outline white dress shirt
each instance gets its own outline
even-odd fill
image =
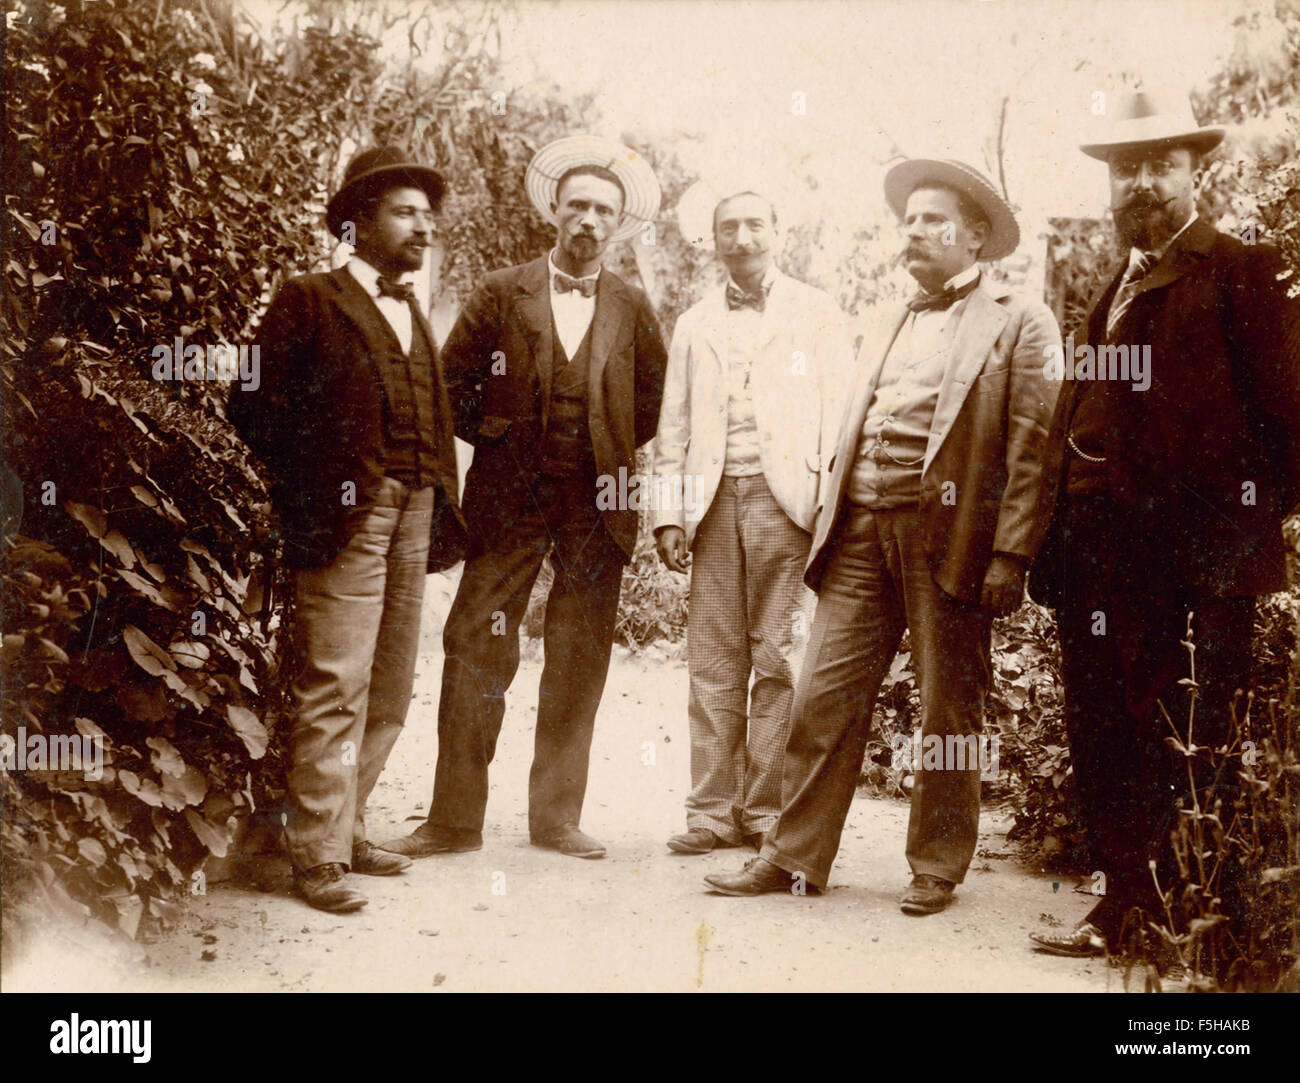
[[[378,282],[380,272],[358,256],[353,255],[345,266],[372,299],[393,330],[404,353],[409,354],[412,340],[412,319],[409,305],[404,301],[391,297],[379,295]],[[397,281],[409,281],[409,275],[402,275]]]
[[[756,359],[761,356],[763,344],[769,336],[765,334],[765,321],[770,321],[770,314],[747,306],[727,311],[727,365],[728,421],[724,470],[725,476],[751,476],[762,472],[759,439],[751,388],[751,371]],[[773,262],[768,268],[759,287],[765,295],[770,295],[778,270]],[[741,292],[745,291],[729,277],[729,283]]]
[[[555,275],[561,272],[554,263],[554,249],[548,256],[548,279],[552,313],[557,334],[567,358],[572,359],[580,347],[594,316],[596,296],[586,297],[576,290],[561,294],[555,287]],[[593,275],[583,276],[581,280],[596,280],[600,273],[599,268]]]

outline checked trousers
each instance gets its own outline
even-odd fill
[[[738,843],[742,836],[770,831],[779,813],[781,770],[799,650],[808,637],[802,576],[812,537],[789,519],[770,492],[762,474],[724,478],[697,532],[693,549],[688,617],[689,713],[692,791],[686,803],[688,829],[706,828],[730,843]]]

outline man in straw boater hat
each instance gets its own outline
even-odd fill
[[[1057,323],[1043,302],[1014,296],[982,275],[977,261],[1000,259],[1015,250],[1020,234],[1013,212],[983,175],[958,161],[915,159],[896,164],[885,177],[886,200],[903,225],[904,262],[921,289],[861,347],[804,578],[820,595],[794,699],[783,771],[780,817],[756,857],[739,872],[705,877],[714,891],[737,896],[825,887],[856,786],[879,687],[907,628],[920,692],[922,743],[914,774],[906,854],[913,876],[901,906],[910,915],[942,911],[965,874],[977,841],[983,744],[979,740],[990,673],[990,621],[1018,607],[1037,529],[1035,499],[1054,390],[1043,377],[1044,350],[1059,341]]]
[[[294,707],[284,837],[295,871],[295,889],[311,906],[330,911],[355,911],[367,901],[346,872],[391,876],[409,866],[409,860],[377,849],[365,839],[364,805],[404,724],[412,689],[425,574],[454,564],[464,554],[465,534],[459,506],[452,415],[432,334],[407,278],[421,266],[443,190],[441,174],[390,146],[358,153],[347,166],[343,185],[327,206],[327,225],[335,236],[354,242],[355,253],[343,268],[289,279],[275,297],[257,333],[263,375],[257,391],[234,391],[228,409],[230,419],[273,476],[272,500],[283,523],[285,561],[294,571],[293,641],[300,665],[290,691]]]
[[[1300,318],[1277,276],[1285,269],[1276,249],[1256,242],[1249,223],[1242,240],[1217,231],[1196,213],[1197,176],[1203,157],[1223,139],[1223,128],[1198,126],[1185,96],[1143,90],[1123,94],[1103,131],[1081,150],[1109,164],[1111,209],[1128,254],[1057,361],[1063,387],[1049,436],[1049,462],[1037,500],[1053,514],[1031,577],[1031,595],[1056,609],[1061,643],[1066,725],[1084,827],[1105,887],[1100,901],[1076,928],[1063,934],[1030,934],[1040,951],[1087,956],[1122,947],[1125,918],[1135,909],[1163,916],[1160,894],[1176,884],[1170,839],[1179,799],[1189,804],[1188,760],[1165,741],[1173,735],[1200,748],[1191,761],[1198,788],[1208,782],[1208,749],[1230,739],[1233,693],[1249,688],[1254,597],[1286,586],[1285,549],[1280,524],[1300,492]],[[1189,738],[1192,697],[1180,680],[1191,677],[1188,637],[1195,648],[1195,711]],[[1227,910],[1240,886],[1229,867],[1222,897]]]
[[[472,294],[445,344],[443,355],[459,435],[476,448],[464,488],[470,552],[444,631],[445,658],[438,724],[439,745],[433,799],[426,823],[384,847],[410,857],[481,849],[489,773],[509,688],[519,663],[518,631],[538,572],[549,553],[554,573],[544,616],[545,649],[528,795],[531,842],[575,857],[602,858],[606,849],[579,829],[593,728],[609,664],[623,569],[633,553],[638,529],[637,508],[597,503],[609,480],[635,474],[635,450],[655,434],[667,354],[647,295],[601,267],[609,243],[630,238],[657,215],[661,195],[656,179],[642,156],[616,143],[582,134],[557,140],[536,153],[524,182],[533,205],[557,229],[554,249],[529,263],[490,273]]]
[[[667,840],[671,851],[697,855],[723,846],[758,845],[779,814],[781,767],[793,688],[792,664],[803,641],[803,572],[818,500],[823,454],[829,457],[853,353],[841,309],[829,295],[783,274],[776,266],[777,214],[766,185],[738,179],[719,185],[700,181],[681,197],[677,214],[685,237],[702,248],[709,233],[729,276],[679,319],[674,331],[655,447],[654,475],[662,488],[653,519],[659,555],[670,570],[692,574],[688,613],[689,706],[692,790],[687,800],[687,831]]]

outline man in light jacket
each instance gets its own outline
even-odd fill
[[[750,190],[713,197],[713,242],[729,273],[727,280],[681,317],[674,333],[655,448],[655,476],[665,498],[655,502],[657,551],[669,569],[692,572],[688,616],[689,708],[692,790],[687,802],[687,832],[670,837],[668,847],[683,855],[744,843],[757,847],[779,813],[781,767],[793,690],[793,659],[805,637],[802,571],[809,549],[825,443],[829,447],[834,408],[827,401],[852,363],[843,314],[829,295],[781,273],[775,265],[776,214],[770,199]]]
[[[819,599],[793,707],[783,772],[780,818],[756,858],[740,872],[705,877],[710,889],[735,896],[825,886],[857,783],[878,690],[907,628],[921,695],[923,752],[912,794],[906,853],[913,877],[900,903],[905,913],[930,914],[946,908],[968,867],[977,842],[980,792],[980,733],[990,675],[990,632],[993,616],[1014,610],[1022,600],[1026,570],[1041,534],[1037,499],[1045,440],[1057,389],[1044,375],[1044,359],[1059,340],[1057,324],[1043,301],[1015,296],[982,275],[977,261],[1003,258],[1016,248],[1020,232],[1010,208],[981,173],[957,161],[915,159],[896,164],[885,178],[886,198],[903,225],[904,261],[921,290],[879,327],[886,337],[863,345],[805,575]]]

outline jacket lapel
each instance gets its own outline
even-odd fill
[[[840,426],[831,486],[837,508],[856,457],[861,431],[887,355],[908,313],[907,307],[903,305],[893,314],[888,335],[883,340],[873,335],[864,340],[857,359],[854,394],[849,398]]]
[[[597,280],[596,302],[591,329],[591,349],[588,388],[601,388],[601,379],[610,354],[625,319],[629,318],[631,307],[626,301],[621,280],[610,272],[602,270]]]
[[[361,331],[371,351],[378,351],[391,344],[397,344],[396,336],[388,322],[362,286],[345,266],[331,271],[329,277],[338,291],[337,300],[340,309]]]
[[[518,283],[521,295],[516,304],[526,344],[531,352],[541,387],[541,399],[544,419],[548,409],[553,373],[553,341],[547,261],[547,257],[543,256],[529,264],[522,271]]]
[[[1004,291],[988,287],[982,279],[980,286],[972,292],[959,318],[934,413],[922,473],[928,470],[960,411],[963,404],[1008,319],[1008,315],[996,298],[1006,295]]]
[[[1135,298],[1147,292],[1167,285],[1181,277],[1198,264],[1198,256],[1208,253],[1215,240],[1216,231],[1202,220],[1198,218],[1171,244],[1153,270],[1142,280],[1134,294]]]
[[[710,295],[709,304],[704,321],[704,338],[718,370],[725,373],[728,363],[728,349],[727,308],[725,298],[725,286],[719,288]]]

